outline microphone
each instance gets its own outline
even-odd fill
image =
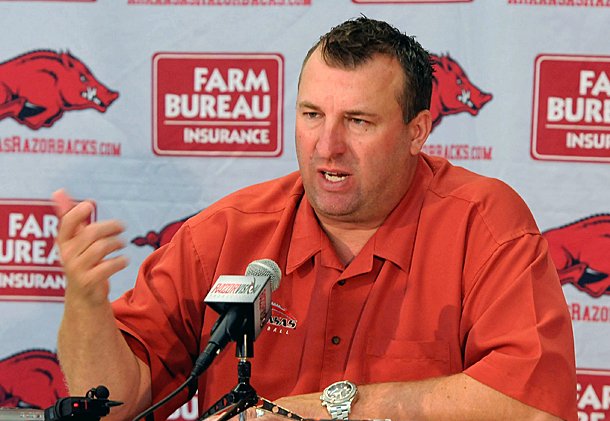
[[[281,270],[275,262],[269,259],[262,259],[251,262],[246,270],[245,276],[220,276],[210,290],[204,302],[221,315],[212,328],[211,336],[205,349],[197,359],[189,376],[181,385],[163,399],[136,416],[132,421],[137,421],[145,418],[174,397],[188,385],[191,398],[196,391],[196,380],[210,365],[214,359],[231,340],[238,342],[237,352],[239,357],[252,353],[252,343],[260,333],[271,313],[271,292],[279,287],[281,276]]]
[[[270,316],[271,310],[271,292],[279,287],[281,276],[281,271],[279,267],[272,259],[262,259],[251,262],[246,269],[245,276],[222,275],[217,280],[203,301],[220,315],[212,329],[211,336],[206,347],[196,361],[191,373],[191,377],[197,377],[207,369],[214,359],[230,341],[238,342],[237,352],[239,357],[252,357],[252,343],[259,335]]]

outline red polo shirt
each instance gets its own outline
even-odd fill
[[[154,401],[158,401],[185,380],[195,359],[205,345],[217,315],[201,302],[219,275],[243,273],[250,261],[267,257],[276,261],[284,273],[280,286],[273,294],[273,317],[255,343],[251,383],[260,395],[273,400],[281,396],[317,392],[336,380],[348,379],[358,384],[414,380],[463,372],[499,391],[525,403],[570,420],[576,420],[576,381],[571,323],[556,271],[547,253],[547,247],[526,205],[514,191],[500,181],[479,176],[440,159],[422,155],[411,189],[347,268],[342,265],[305,196],[298,173],[235,192],[188,220],[168,245],[157,250],[143,263],[135,287],[114,303],[117,322],[135,353],[151,367]],[[231,344],[199,379],[200,406],[205,410],[237,384],[235,348]],[[157,417],[161,420],[181,403],[176,401]]]

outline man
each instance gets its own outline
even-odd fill
[[[496,419],[576,419],[574,354],[570,320],[555,269],[547,253],[547,247],[525,203],[504,183],[477,175],[419,152],[431,131],[430,103],[432,70],[427,52],[414,40],[385,23],[362,17],[336,26],[309,51],[300,75],[296,122],[296,146],[300,172],[245,189],[224,198],[185,223],[167,246],[158,249],[143,263],[134,289],[111,305],[108,301],[108,278],[126,265],[124,257],[106,257],[120,248],[121,224],[112,220],[84,226],[92,206],[85,202],[73,207],[65,192],[55,194],[63,222],[57,239],[68,280],[64,317],[59,336],[59,355],[72,393],[80,393],[97,383],[107,384],[114,398],[126,404],[112,410],[117,419],[127,419],[162,398],[183,382],[206,342],[217,316],[201,302],[218,275],[242,272],[251,261],[268,257],[278,263],[284,276],[272,299],[290,322],[284,329],[270,326],[256,341],[251,382],[260,395],[306,417],[358,418],[483,420]],[[200,407],[206,409],[236,384],[236,360],[231,350],[221,354],[199,380]],[[323,389],[344,379],[358,394],[339,405],[319,399]],[[187,398],[186,393],[158,413],[160,420]],[[342,383],[333,385],[331,392],[346,386]]]

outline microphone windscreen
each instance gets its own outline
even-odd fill
[[[279,286],[281,278],[281,271],[277,263],[270,259],[260,259],[252,262],[248,265],[245,274],[247,276],[267,276],[270,278],[271,286],[272,291],[275,291]]]

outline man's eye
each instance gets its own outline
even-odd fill
[[[313,119],[317,117],[318,117],[319,114],[316,112],[304,112],[303,114],[306,118]]]
[[[359,126],[362,126],[367,124],[368,122],[365,120],[357,118],[351,118],[350,120],[355,124]]]

